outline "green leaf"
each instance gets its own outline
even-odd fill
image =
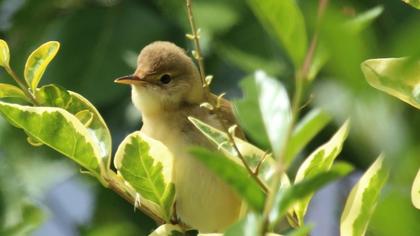
[[[407,58],[385,58],[381,59],[372,59],[364,61],[361,66],[363,72],[370,85],[395,97],[419,109],[420,109],[420,60],[414,61]]]
[[[171,216],[175,195],[175,187],[172,180],[173,157],[170,151],[163,144],[158,141],[148,137],[137,131],[126,137],[120,145],[115,155],[114,163],[119,173],[136,191],[140,196],[140,204],[144,204],[145,200],[153,203],[158,206],[158,214],[169,222]]]
[[[253,79],[246,79],[243,84],[244,86],[245,99],[236,103],[239,122],[255,141],[265,147],[270,143],[275,156],[278,156],[284,147],[288,130],[291,123],[291,113],[289,99],[286,91],[282,84],[262,71],[257,71]],[[262,130],[265,130],[267,135],[262,135]]]
[[[101,159],[100,150],[91,133],[80,121],[67,111],[60,108],[46,107],[39,107],[25,106],[3,102],[0,102],[0,112],[4,118],[14,125],[22,129],[33,137],[50,147],[68,157],[91,172],[99,178],[99,174],[98,163]]]
[[[9,68],[10,54],[8,45],[6,41],[0,39],[0,66],[1,66],[5,68]]]
[[[307,41],[306,29],[303,15],[300,10],[295,0],[267,0],[263,1],[255,0],[249,0],[248,2],[252,10],[269,33],[273,34],[283,45],[291,58],[296,68],[299,68],[303,62],[306,53]]]
[[[364,12],[358,15],[349,21],[346,26],[347,27],[355,33],[359,33],[366,28],[376,19],[381,15],[384,9],[383,6],[377,6]]]
[[[250,167],[253,171],[260,165],[259,170],[258,177],[262,179],[268,186],[269,181],[273,175],[273,168],[274,162],[271,155],[266,153],[265,152],[249,143],[238,138],[235,138],[235,142],[239,150],[243,156],[246,162]],[[227,157],[236,162],[239,162],[239,158],[237,157],[236,152],[232,145],[229,141],[227,134],[197,119],[192,117],[187,117],[194,125],[197,128],[214,144],[217,149],[221,151]]]
[[[258,184],[252,178],[245,169],[233,161],[221,154],[209,151],[205,149],[196,147],[191,150],[191,153],[211,170],[227,183],[248,203],[250,207],[257,211],[262,212],[264,205],[265,199],[265,195]]]
[[[51,85],[46,85],[36,90],[37,101],[43,106],[57,107],[65,109],[82,122],[90,132],[92,134],[93,140],[99,148],[101,160],[101,164],[103,164],[105,169],[110,167],[112,143],[110,131],[102,117],[94,106],[85,98],[79,94],[71,91],[68,91],[58,85],[50,84]],[[93,116],[91,117],[82,117],[80,112],[84,112],[84,115]]]
[[[401,0],[404,2],[410,5],[415,8],[419,9],[420,11],[420,0]]]
[[[239,236],[237,235],[246,236],[251,236],[260,235],[260,229],[262,225],[262,220],[261,216],[253,212],[249,212],[244,218],[239,221],[228,228],[224,234],[224,236]]]
[[[0,98],[12,97],[17,98],[24,99],[22,100],[28,101],[27,97],[25,95],[21,89],[15,86],[9,84],[1,83],[0,84]]]
[[[284,236],[305,236],[310,235],[311,230],[313,229],[313,225],[309,224],[310,225],[305,225],[295,229],[290,232],[289,232]]]
[[[19,223],[15,225],[8,227],[4,229],[0,229],[0,234],[3,235],[14,236],[27,235],[35,229],[41,225],[45,218],[45,214],[44,213],[41,209],[34,205],[29,203],[25,203],[23,207],[22,217],[23,217]]]
[[[340,231],[342,236],[357,236],[364,235],[371,217],[375,209],[381,191],[388,177],[388,169],[385,165],[383,155],[381,155],[369,168],[363,175],[358,182],[353,188],[346,202],[341,218]]]
[[[292,206],[299,201],[311,195],[325,185],[337,179],[346,175],[352,171],[353,167],[346,163],[338,163],[333,165],[330,170],[321,171],[289,187],[284,188],[280,188],[275,197],[273,207],[269,215],[269,221],[271,229],[273,229]]]
[[[420,169],[419,169],[413,183],[411,191],[411,197],[413,205],[418,209],[420,209]]]
[[[28,86],[33,92],[36,89],[48,65],[56,55],[58,51],[60,46],[59,42],[55,41],[51,41],[46,43],[45,43],[32,52],[28,58],[25,65],[24,76]]]
[[[284,160],[284,164],[287,165],[291,163],[296,156],[309,142],[313,138],[328,124],[331,118],[328,114],[323,111],[319,109],[313,109],[307,114],[305,116],[296,126],[294,130],[289,144],[288,145],[286,155]]]
[[[160,226],[152,232],[149,236],[181,236],[185,235],[183,230],[182,229],[179,225],[167,224],[165,224]]]
[[[344,142],[347,137],[349,130],[349,121],[346,121],[328,142],[319,147],[306,158],[299,168],[297,172],[295,180],[295,184],[296,184],[304,180],[321,172],[328,171],[326,170],[330,169],[335,159],[341,151]],[[310,201],[312,197],[312,193],[310,195],[300,201],[296,204],[294,208],[296,212],[298,220],[300,225],[303,225],[303,218],[305,214]]]

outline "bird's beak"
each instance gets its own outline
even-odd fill
[[[135,84],[141,82],[142,82],[142,78],[141,80],[138,76],[133,75],[130,75],[126,76],[120,77],[114,80],[115,83],[124,84],[129,84],[127,85]]]

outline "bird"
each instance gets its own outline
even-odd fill
[[[190,146],[198,146],[210,149],[216,149],[202,133],[191,124],[187,117],[191,116],[197,118],[219,129],[223,127],[222,121],[228,128],[236,123],[232,107],[229,101],[221,98],[218,116],[212,111],[199,105],[210,100],[215,103],[217,96],[212,93],[206,94],[201,81],[199,70],[192,60],[183,49],[173,43],[165,41],[156,41],[149,44],[142,49],[137,59],[137,68],[133,74],[115,79],[116,83],[131,85],[131,101],[141,114],[143,123],[140,132],[163,143],[174,156],[172,176],[176,191],[175,204],[176,215],[182,223],[203,233],[209,233],[222,232],[240,218],[243,203],[237,193],[226,183],[189,153]],[[239,138],[244,138],[242,131],[238,128],[235,135]]]

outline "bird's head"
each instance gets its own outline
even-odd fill
[[[132,99],[135,106],[143,113],[150,113],[161,112],[167,110],[177,109],[184,104],[197,104],[203,101],[203,89],[199,77],[199,73],[195,65],[182,49],[174,44],[169,42],[158,41],[150,44],[143,48],[138,57],[137,64],[137,68],[133,75],[121,77],[115,80],[116,83],[132,85]]]

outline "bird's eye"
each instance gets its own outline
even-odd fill
[[[164,84],[166,84],[170,83],[170,82],[172,79],[170,75],[166,74],[162,75],[160,78],[160,82]]]

